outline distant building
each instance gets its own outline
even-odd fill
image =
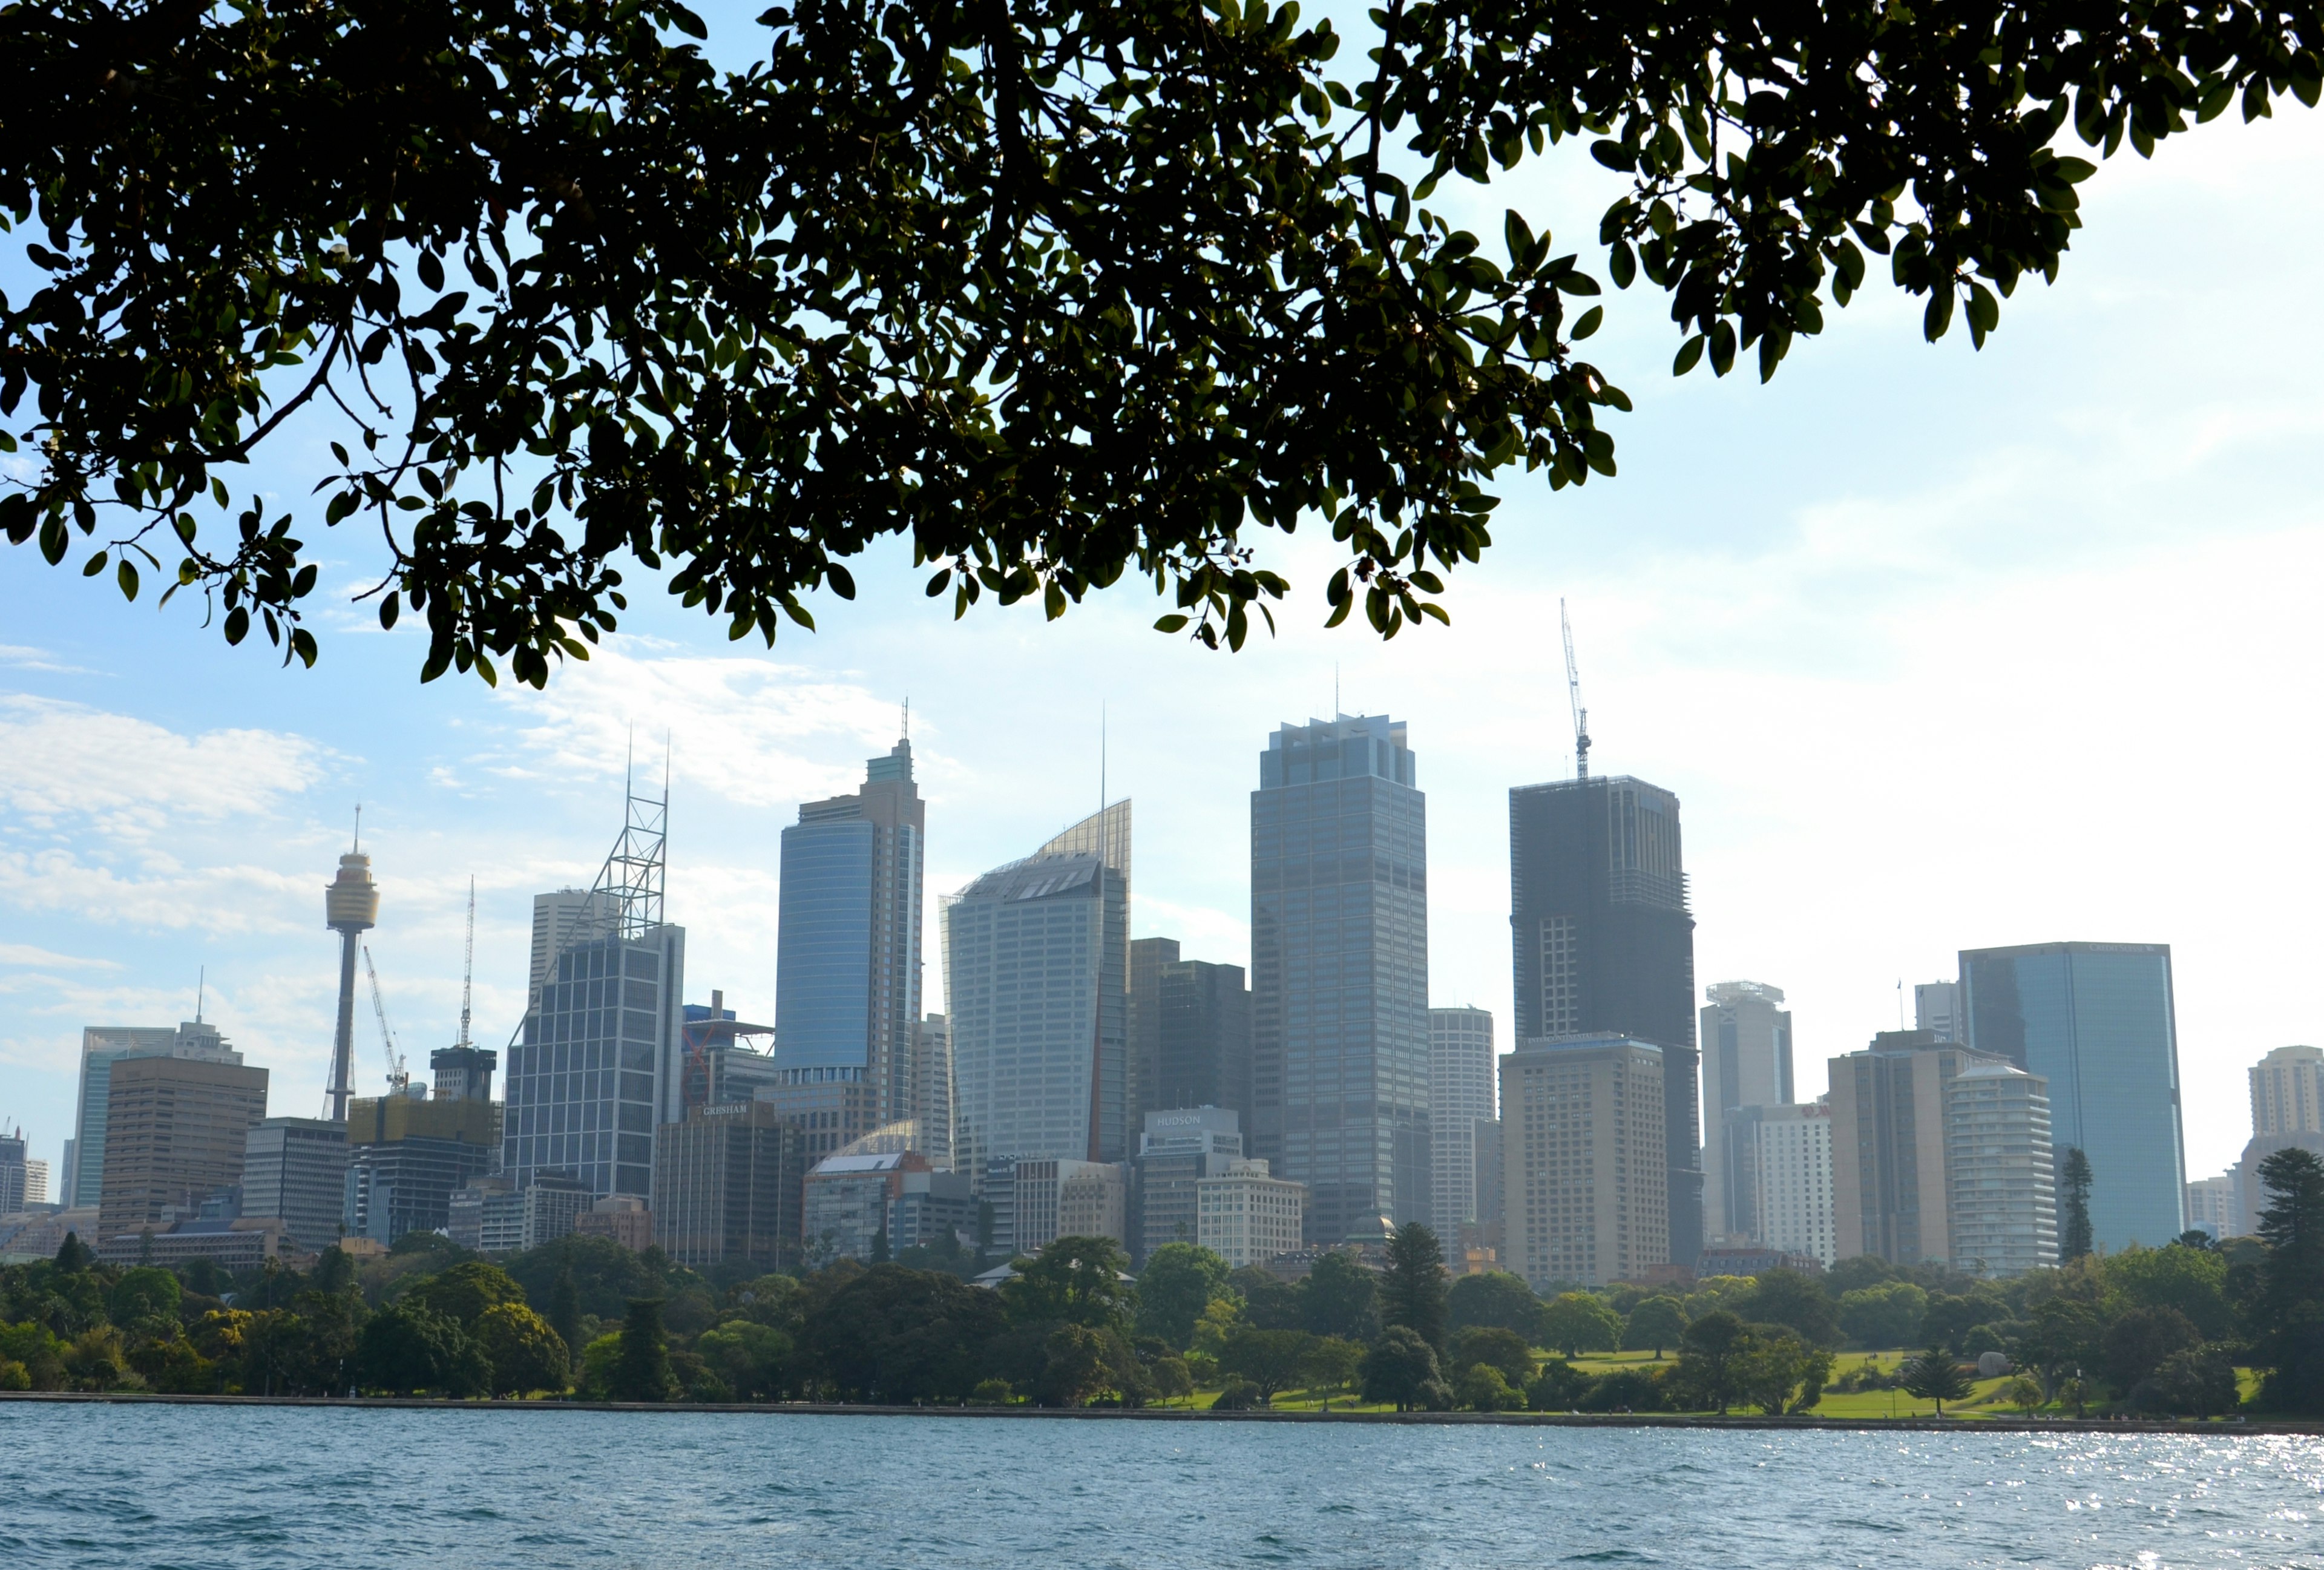
[[[1572,1283],[1590,1287],[1636,1279],[1669,1263],[1665,1057],[1659,1046],[1618,1035],[1524,1041],[1501,1059],[1504,1258],[1508,1268],[1539,1290]]]
[[[2288,1046],[2273,1049],[2249,1071],[2254,1136],[2324,1132],[2324,1049],[2310,1046]]]
[[[280,1217],[300,1248],[317,1252],[334,1244],[344,1228],[345,1187],[349,1151],[346,1126],[326,1119],[279,1117],[264,1119],[246,1134],[242,1178],[244,1214]]]
[[[1011,1157],[1002,1155],[988,1158],[981,1167],[979,1189],[981,1247],[990,1254],[1005,1261],[1016,1255],[1016,1160]],[[989,1236],[982,1235],[989,1217]]]
[[[779,1070],[777,1083],[755,1089],[752,1099],[768,1104],[776,1122],[800,1131],[802,1157],[807,1167],[846,1148],[872,1131],[874,1105],[872,1088],[860,1071],[844,1067]]]
[[[390,1245],[410,1233],[442,1230],[449,1226],[451,1196],[473,1178],[491,1171],[494,1150],[501,1147],[496,1104],[481,1100],[429,1100],[416,1084],[399,1094],[351,1100],[347,1127],[349,1145],[345,1214],[346,1232]],[[537,1173],[509,1174],[521,1185]]]
[[[28,1158],[28,1143],[20,1131],[14,1133],[0,1133],[0,1214],[20,1212],[47,1204],[47,1163]]]
[[[1966,1065],[1943,1085],[1950,1261],[1957,1271],[1989,1278],[2012,1277],[2059,1262],[2055,1171],[2051,1145],[2051,1110],[2044,1080],[2009,1066],[1987,1062]]]
[[[770,1049],[775,1028],[740,1020],[735,1011],[724,1007],[723,991],[713,990],[709,1005],[685,1004],[681,1021],[682,1063],[680,1076],[682,1109],[752,1100],[759,1088],[780,1084],[783,1076]]]
[[[1760,1245],[1705,1248],[1694,1273],[1697,1278],[1705,1279],[1715,1277],[1755,1277],[1780,1268],[1811,1275],[1821,1274],[1828,1262],[1815,1255]]]
[[[1677,797],[1635,777],[1585,776],[1510,790],[1513,963],[1516,1038],[1527,1042],[1579,1034],[1612,1035],[1657,1046],[1664,1053],[1667,1262],[1691,1268],[1702,1247],[1703,1211],[1692,933]]]
[[[810,1135],[772,1101],[752,1101],[696,1108],[682,1124],[665,1125],[659,1131],[654,1238],[675,1262],[694,1268],[742,1261],[770,1270],[797,1263],[802,1241],[801,1214]],[[599,1223],[585,1217],[593,1232]]]
[[[1795,1104],[1731,1108],[1721,1120],[1720,1192],[1729,1214],[1742,1224],[1723,1234],[1742,1241],[1716,1245],[1719,1250],[1756,1247],[1812,1257],[1827,1266],[1838,1259],[1833,1189],[1832,1125],[1829,1105]]]
[[[108,1124],[110,1073],[114,1063],[134,1057],[171,1057],[237,1066],[243,1061],[216,1028],[197,1020],[173,1027],[91,1026],[84,1029],[74,1140],[69,1141],[67,1170],[63,1179],[63,1201],[69,1208],[99,1206]]]
[[[1104,1235],[1129,1247],[1127,1219],[1127,1168],[1122,1164],[1047,1159],[1021,1159],[1014,1162],[1010,1186],[1011,1214],[1010,1246],[1015,1253],[1031,1254],[1061,1235]]]
[[[1197,1179],[1198,1244],[1219,1254],[1232,1268],[1266,1264],[1276,1256],[1298,1250],[1302,1245],[1305,1187],[1295,1181],[1271,1177],[1267,1160],[1253,1159],[1231,1161],[1225,1173]]]
[[[2238,1172],[2231,1171],[2219,1175],[2190,1181],[2187,1187],[2187,1214],[2190,1228],[2200,1228],[2217,1241],[2243,1234],[2244,1213]]]
[[[106,1236],[95,1250],[102,1262],[131,1266],[144,1262],[170,1270],[197,1259],[210,1259],[230,1273],[257,1269],[269,1258],[302,1267],[311,1251],[300,1249],[277,1217],[210,1220],[190,1219]]]
[[[1162,1245],[1176,1242],[1194,1243],[1199,1235],[1195,1183],[1203,1178],[1223,1173],[1229,1162],[1244,1157],[1239,1118],[1233,1110],[1214,1105],[1182,1110],[1149,1110],[1146,1114],[1134,1185],[1135,1222],[1130,1249],[1134,1265],[1140,1267]]]
[[[575,1218],[574,1232],[576,1236],[605,1238],[633,1252],[641,1251],[654,1243],[653,1216],[643,1202],[630,1196],[608,1196],[596,1200],[590,1210]]]
[[[1960,956],[1961,1002],[1971,1048],[2045,1079],[2051,1105],[2054,1154],[2061,1162],[2070,1150],[2082,1150],[2093,1175],[2088,1205],[2095,1245],[2116,1253],[2135,1242],[2159,1247],[2184,1231],[2184,1159],[2171,957],[2168,945],[2071,942],[1966,951]]]
[[[664,924],[629,934],[586,926],[559,939],[519,1043],[509,1048],[500,1166],[523,1187],[542,1171],[571,1175],[597,1193],[650,1197],[657,1121],[676,1119],[683,1104],[684,928]],[[572,908],[586,916],[592,908],[586,900]]]
[[[68,1138],[63,1143],[61,1164],[58,1179],[60,1187],[59,1200],[64,1208],[73,1208],[75,1202],[74,1186],[78,1168],[77,1159],[78,1141]]]
[[[1117,1161],[1128,1154],[1127,968],[1131,821],[1126,800],[1067,830],[1028,858],[986,873],[945,901],[942,908],[949,1032],[955,1090],[956,1163],[980,1173],[990,1157]]]
[[[1430,1104],[1433,1211],[1431,1224],[1450,1258],[1460,1251],[1464,1228],[1478,1222],[1476,1124],[1494,1117],[1496,1073],[1492,1016],[1489,1011],[1465,1006],[1430,1009]]]
[[[1931,1030],[1879,1033],[1868,1049],[1830,1061],[1837,1255],[1877,1254],[1897,1265],[1947,1264],[1969,1273],[2013,1274],[2056,1260],[2055,1177],[2028,1164],[2048,1150],[2050,1107],[2041,1076],[2004,1074],[2007,1061],[1940,1039]],[[1953,1083],[1974,1071],[1969,1085]]]
[[[1915,1028],[1931,1032],[1939,1041],[1966,1044],[1968,1025],[1961,1012],[1960,985],[1955,982],[1947,981],[1916,984],[1914,989]]]
[[[1231,1110],[1247,1125],[1250,1103],[1250,1002],[1243,967],[1181,958],[1176,939],[1148,938],[1131,943],[1130,1018],[1139,1113],[1210,1106]]]
[[[528,999],[537,1005],[540,989],[548,983],[553,960],[563,951],[612,933],[618,924],[618,903],[610,893],[569,888],[537,895],[534,900]]]
[[[1464,1238],[1463,1244],[1494,1251],[1497,1258],[1505,1256],[1505,1239],[1503,1122],[1499,1118],[1477,1120],[1472,1126],[1474,1145],[1478,1222],[1473,1243]]]
[[[805,1246],[809,1258],[825,1261],[842,1259],[869,1260],[887,1223],[890,1201],[902,1193],[905,1173],[931,1171],[926,1159],[914,1151],[898,1153],[834,1156],[815,1166],[805,1179],[804,1218]]]
[[[913,779],[911,748],[901,739],[888,755],[868,761],[864,783],[853,793],[800,805],[798,823],[782,830],[778,949],[777,1062],[782,1067],[860,1070],[872,1090],[874,1126],[925,1115],[931,1075],[915,1057],[920,1043],[926,808]]]
[[[1794,1104],[1792,1020],[1781,989],[1754,981],[1718,983],[1707,990],[1708,1005],[1701,1011],[1701,1100],[1703,1125],[1702,1158],[1704,1236],[1713,1243],[1757,1243],[1753,1202],[1732,1189],[1731,1166],[1756,1159],[1752,1154],[1731,1155],[1725,1146],[1727,1115],[1741,1108]]]
[[[949,1241],[974,1249],[978,1205],[969,1174],[933,1170],[905,1170],[889,1200],[888,1224],[891,1251],[915,1247],[943,1247]]]
[[[203,1196],[215,1189],[240,1184],[247,1136],[265,1115],[269,1072],[208,1057],[124,1056],[110,1065],[99,1229],[106,1237],[195,1217]]]
[[[954,1105],[956,1097],[948,1017],[941,1013],[928,1013],[917,1025],[910,1119],[920,1126],[923,1150],[936,1171],[953,1171],[955,1168]]]
[[[543,1246],[576,1233],[577,1218],[590,1211],[595,1200],[585,1183],[565,1174],[540,1173],[521,1190],[505,1175],[487,1175],[475,1178],[451,1196],[447,1231],[454,1242],[493,1258]]]
[[[1277,727],[1259,760],[1259,787],[1250,794],[1252,1100],[1248,1143],[1278,1178],[1305,1183],[1308,1241],[1328,1244],[1434,1215],[1429,1102],[1427,867],[1425,804],[1405,723],[1381,716],[1345,716]]]

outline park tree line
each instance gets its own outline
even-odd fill
[[[1537,1291],[1505,1271],[1450,1277],[1434,1234],[1416,1224],[1394,1233],[1377,1268],[1348,1251],[1325,1252],[1296,1281],[1178,1242],[1157,1249],[1134,1282],[1111,1239],[1064,1237],[1024,1259],[997,1290],[969,1284],[951,1261],[921,1255],[789,1273],[697,1272],[601,1239],[572,1237],[494,1263],[423,1233],[361,1265],[334,1248],[303,1274],[272,1264],[234,1278],[206,1260],[172,1269],[100,1264],[75,1237],[51,1261],[0,1269],[0,1389],[558,1398],[641,1401],[1088,1405],[1205,1401],[1225,1410],[1264,1408],[1296,1391],[1312,1400],[1416,1409],[1809,1413],[1827,1393],[1892,1389],[1941,1404],[1968,1396],[1967,1362],[1999,1352],[2014,1365],[2006,1402],[2028,1411],[2218,1416],[2242,1405],[2236,1369],[2256,1370],[2255,1410],[2324,1414],[2324,1161],[2291,1150],[2263,1165],[2269,1197],[2258,1237],[2217,1244],[2201,1233],[1996,1282],[1858,1256],[1816,1278],[1784,1269],[1670,1288]],[[1642,1354],[1609,1366],[1583,1359],[1618,1351]]]

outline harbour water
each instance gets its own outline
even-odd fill
[[[1704,1566],[1715,1570],[1813,1566],[2324,1567],[2324,1440],[2300,1436],[1643,1430],[984,1420],[979,1418],[56,1405],[0,1402],[0,1566],[148,1570],[253,1566],[542,1567],[942,1566],[945,1570],[1214,1570],[1244,1564],[1406,1570],[1578,1565]]]

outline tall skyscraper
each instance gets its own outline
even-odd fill
[[[1462,1245],[1463,1227],[1481,1219],[1477,1188],[1477,1123],[1495,1117],[1496,1069],[1491,1012],[1464,1006],[1430,1009],[1430,1104],[1433,1218],[1431,1222],[1449,1258],[1456,1258]]]
[[[1932,1032],[1939,1040],[1963,1043],[1967,1034],[1966,1022],[1960,1012],[1960,988],[1956,982],[1948,981],[1915,984],[1914,989],[1914,1028]]]
[[[353,1090],[353,1039],[355,997],[355,961],[362,933],[376,926],[380,895],[372,876],[370,858],[360,853],[359,841],[349,854],[340,856],[336,878],[325,890],[327,927],[339,935],[341,950],[332,1073],[327,1095],[330,1121],[345,1123]]]
[[[1305,1224],[1309,1242],[1331,1243],[1433,1215],[1428,1083],[1429,1045],[1425,806],[1405,725],[1384,716],[1342,716],[1277,728],[1262,755],[1251,807],[1253,1149],[1277,1177],[1308,1186]]]
[[[604,934],[618,925],[618,911],[612,897],[599,891],[567,888],[534,896],[528,998],[535,998],[549,978],[550,964],[564,948]]]
[[[344,1224],[348,1233],[391,1244],[410,1233],[448,1227],[453,1195],[491,1169],[494,1148],[506,1149],[504,1109],[491,1101],[490,1075],[496,1054],[456,1047],[430,1054],[435,1080],[433,1098],[416,1084],[378,1098],[355,1098],[349,1104]],[[536,1177],[552,1175],[537,1166],[507,1175],[516,1190],[529,1189]],[[551,1169],[560,1178],[586,1182],[569,1168]],[[511,1048],[512,1061],[528,1048]],[[549,1048],[533,1048],[544,1061]]]
[[[1540,1290],[1576,1283],[1589,1287],[1640,1279],[1670,1260],[1663,1048],[1617,1034],[1524,1041],[1500,1059],[1506,1267]]]
[[[109,1116],[109,1092],[113,1066],[126,1057],[169,1057],[239,1066],[243,1060],[216,1028],[198,1020],[171,1027],[94,1026],[84,1028],[75,1139],[69,1142],[67,1203],[78,1207],[99,1206]]]
[[[1515,1035],[1521,1040],[1609,1032],[1651,1043],[1665,1052],[1669,1261],[1692,1267],[1701,1251],[1704,1219],[1691,913],[1682,850],[1678,799],[1667,790],[1628,776],[1584,777],[1511,790],[1510,811]]]
[[[28,1143],[20,1128],[13,1131],[0,1131],[0,1214],[18,1212],[46,1201],[46,1163],[36,1163],[28,1157]],[[40,1167],[38,1193],[34,1193],[33,1167]]]
[[[2184,1231],[2184,1161],[2172,983],[2169,946],[2069,942],[1961,952],[1960,956],[1961,1001],[1970,1046],[2047,1081],[2055,1156],[2061,1161],[2070,1149],[2082,1150],[2093,1174],[2089,1203],[2094,1243],[2107,1251],[2119,1251],[2134,1242],[2158,1247]]]
[[[1944,1084],[1946,1166],[1951,1260],[1956,1270],[1988,1278],[2015,1276],[2058,1262],[2058,1238],[2050,1104],[2043,1079],[2006,1064],[1987,1062],[1968,1064]]]
[[[1938,1039],[1931,1030],[1879,1033],[1867,1050],[1831,1059],[1830,1075],[1838,1256],[1877,1254],[1895,1264],[1947,1263],[1968,1273],[2015,1274],[2056,1260],[2055,1191],[2049,1140],[2051,1113],[2046,1084],[1995,1057]]]
[[[770,1270],[798,1262],[804,1181],[808,1164],[804,1134],[767,1101],[740,1101],[691,1107],[685,1121],[658,1131],[654,1239],[675,1262],[694,1268],[742,1260]]]
[[[2253,1135],[2259,1136],[2324,1131],[2324,1049],[2310,1046],[2287,1046],[2271,1051],[2249,1071]]]
[[[882,1124],[915,1116],[925,1076],[914,1060],[921,1016],[925,808],[913,780],[910,743],[901,739],[888,755],[867,761],[865,780],[856,792],[800,806],[798,823],[781,832],[775,1058],[782,1069],[860,1070],[872,1088],[875,1120]]]
[[[1133,1077],[1141,1086],[1145,1112],[1170,1112],[1207,1105],[1227,1109],[1247,1122],[1250,1110],[1250,1001],[1242,967],[1176,958],[1175,940],[1155,939],[1133,943],[1131,1011],[1135,1025],[1147,1033],[1148,1056]],[[1173,957],[1141,967],[1139,960],[1160,957],[1148,945],[1167,943]]]
[[[909,1116],[921,1126],[921,1148],[935,1172],[945,1173],[955,1170],[955,1094],[949,1020],[944,1013],[928,1013],[918,1023]]]
[[[1130,1094],[1125,1113],[1130,1127],[1140,1126],[1145,1111],[1167,1104],[1155,1099],[1160,1035],[1160,975],[1163,966],[1180,961],[1180,943],[1175,938],[1157,937],[1130,941],[1126,1020]]]
[[[241,1209],[245,1217],[279,1217],[300,1247],[311,1251],[328,1248],[339,1237],[344,1222],[344,1193],[349,1150],[346,1124],[326,1119],[271,1116],[251,1130],[245,1138]]]
[[[1128,1076],[1127,993],[1130,811],[1125,799],[1056,837],[1032,856],[989,872],[942,903],[946,1001],[955,1093],[955,1166],[982,1176],[991,1159],[1115,1161],[1128,1154],[1124,1115]]]
[[[1703,1214],[1705,1235],[1728,1247],[1753,1238],[1755,1211],[1749,1199],[1738,1196],[1730,1168],[1734,1160],[1726,1146],[1726,1115],[1738,1108],[1786,1105],[1794,1104],[1792,1022],[1781,989],[1756,982],[1738,981],[1712,984],[1707,991],[1708,1005],[1701,1011]]]
[[[131,1056],[112,1065],[98,1232],[103,1239],[195,1218],[203,1199],[217,1189],[237,1186],[242,1180],[246,1136],[265,1116],[269,1071],[208,1058]]]
[[[1814,1258],[1830,1266],[1838,1257],[1833,1193],[1832,1122],[1829,1106],[1824,1104],[1748,1105],[1729,1111],[1722,1116],[1726,1202],[1731,1213],[1750,1224],[1732,1231],[1725,1247],[1751,1246]]]

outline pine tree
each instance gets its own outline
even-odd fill
[[[2255,1319],[2255,1350],[2268,1369],[2260,1404],[2281,1412],[2305,1414],[2324,1413],[2324,1160],[2297,1147],[2278,1150],[2263,1159],[2258,1171],[2269,1198],[2259,1220],[2258,1235],[2267,1248]]]
[[[661,1300],[658,1298],[630,1299],[614,1365],[609,1382],[611,1399],[619,1401],[659,1402],[669,1399],[675,1387],[661,1316]]]
[[[2089,1210],[2089,1197],[2093,1174],[2084,1150],[2077,1147],[2068,1148],[2060,1173],[2060,1249],[2062,1261],[2069,1262],[2089,1255],[2093,1250],[2093,1237]]]
[[[1379,1317],[1383,1327],[1399,1325],[1410,1328],[1434,1349],[1444,1345],[1447,1325],[1449,1281],[1438,1238],[1430,1228],[1414,1221],[1397,1229],[1388,1241],[1387,1264],[1378,1295]]]
[[[577,1362],[582,1347],[580,1317],[577,1289],[569,1263],[561,1269],[552,1288],[549,1323],[567,1347],[571,1357]]]
[[[1970,1394],[1972,1387],[1950,1355],[1939,1347],[1932,1346],[1906,1363],[1901,1371],[1904,1390],[1916,1398],[1932,1399],[1936,1404],[1936,1416],[1942,1417],[1945,1399],[1960,1400]]]

